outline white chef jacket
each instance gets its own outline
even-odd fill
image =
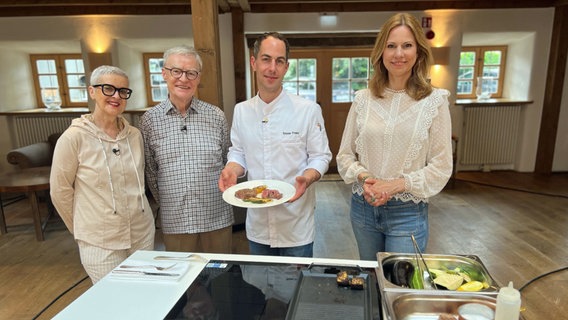
[[[332,157],[320,105],[295,95],[289,94],[283,91],[275,100],[267,105],[258,95],[235,106],[231,131],[231,147],[228,154],[228,162],[236,162],[246,169],[248,181],[263,179],[283,181],[295,186],[295,178],[309,168],[315,169],[323,176],[327,170]],[[252,241],[274,247],[290,247],[301,246],[313,242],[315,237],[314,213],[316,201],[314,187],[309,187],[301,198],[293,202],[267,208],[249,208],[247,212],[246,226],[247,238]]]

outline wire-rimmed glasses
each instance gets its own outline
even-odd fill
[[[113,96],[118,90],[119,97],[126,100],[130,98],[132,91],[131,89],[127,88],[117,88],[112,85],[108,84],[96,84],[98,85],[93,85],[93,87],[100,87],[103,94],[103,95],[108,96]]]
[[[172,77],[179,79],[181,78],[184,73],[186,77],[189,80],[193,80],[197,79],[200,73],[199,71],[193,70],[184,70],[177,68],[168,68],[164,67],[164,69],[169,71]]]

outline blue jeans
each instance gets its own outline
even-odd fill
[[[423,202],[416,204],[411,201],[405,202],[397,200],[390,200],[385,205],[377,207],[373,207],[366,202],[363,197],[357,194],[353,194],[351,202],[351,223],[358,246],[361,260],[377,260],[376,253],[382,252],[415,253],[411,237],[413,234],[421,251],[425,252],[429,236],[428,223],[428,204]]]
[[[255,255],[283,256],[308,257],[313,257],[313,242],[302,246],[292,247],[285,247],[273,248],[268,245],[266,245],[255,242],[249,240],[249,246],[250,254]]]

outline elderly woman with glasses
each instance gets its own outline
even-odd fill
[[[129,80],[125,72],[114,66],[100,66],[93,71],[88,89],[90,97],[95,101],[94,112],[73,120],[71,125],[60,137],[55,148],[50,178],[52,202],[79,246],[81,262],[93,283],[97,282],[136,250],[153,250],[155,229],[153,214],[145,194],[143,140],[140,131],[128,123],[122,116],[132,91],[128,88]]]

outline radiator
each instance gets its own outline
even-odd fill
[[[521,109],[521,105],[513,105],[509,106],[482,106],[468,107],[464,108],[464,135],[463,139],[462,152],[459,163],[463,165],[479,165],[482,169],[487,165],[514,165],[519,127]]]
[[[13,125],[15,138],[17,147],[21,147],[32,144],[37,142],[46,141],[49,135],[55,133],[60,133],[66,130],[71,123],[72,119],[77,118],[76,114],[67,116],[39,116],[17,116],[13,117]]]

